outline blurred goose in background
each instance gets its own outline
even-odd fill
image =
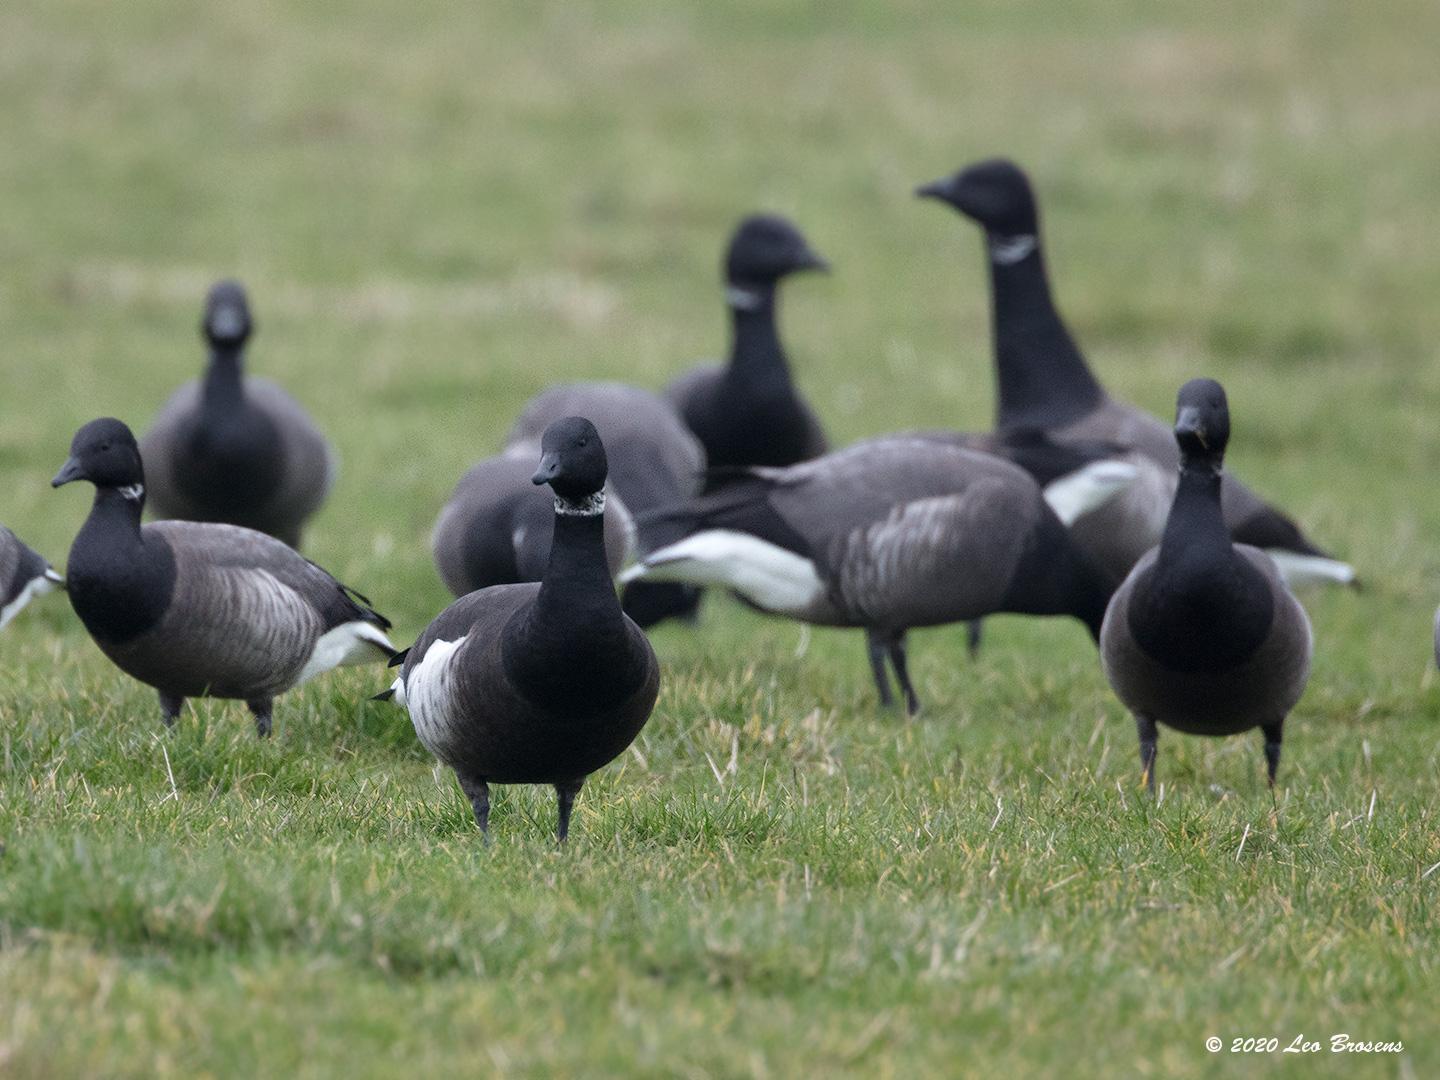
[[[244,700],[253,714],[259,735],[270,734],[273,697],[335,666],[384,660],[395,652],[384,632],[391,625],[364,599],[277,539],[253,530],[223,524],[168,521],[140,524],[147,491],[141,456],[129,428],[119,420],[104,417],[84,425],[73,438],[70,457],[51,483],[56,487],[82,479],[96,487],[93,506],[70,551],[67,574],[70,602],[98,646],[122,671],[157,689],[165,722],[172,725],[187,697],[206,696]]]
[[[1174,433],[1181,459],[1177,487],[1161,543],[1139,561],[1109,603],[1101,634],[1102,664],[1114,691],[1136,718],[1145,783],[1153,789],[1158,722],[1193,735],[1231,735],[1259,727],[1263,733],[1268,780],[1273,789],[1281,748],[1283,723],[1305,688],[1311,663],[1312,633],[1306,612],[1286,587],[1271,557],[1255,547],[1232,542],[1223,514],[1222,468],[1230,427],[1225,390],[1211,379],[1196,379],[1184,385],[1179,393]]]
[[[885,665],[888,656],[911,714],[921,707],[907,672],[905,636],[908,629],[976,619],[997,612],[1072,616],[1084,622],[1096,638],[1114,582],[1079,551],[1029,473],[993,455],[916,438],[896,437],[868,441],[789,468],[755,468],[728,475],[722,487],[656,515],[685,538],[651,552],[621,577],[625,580],[668,580],[729,587],[761,610],[815,624],[865,628],[873,677],[883,705],[892,701]],[[641,519],[642,536],[651,523]]]
[[[1079,543],[1114,574],[1123,577],[1145,552],[1160,542],[1180,460],[1170,429],[1155,416],[1110,397],[1094,377],[1052,301],[1040,238],[1038,208],[1027,176],[1008,160],[988,160],[918,189],[916,194],[945,202],[978,223],[985,231],[992,289],[995,360],[998,385],[997,429],[1001,432],[1016,428],[1044,431],[1054,441],[1100,440],[1125,447],[1142,472],[1121,496],[1076,523],[1073,531]],[[1317,548],[1289,517],[1267,504],[1237,480],[1226,475],[1223,510],[1233,540],[1268,550],[1289,582],[1322,581],[1345,584],[1355,581],[1354,569]]]
[[[611,487],[632,515],[672,505],[699,492],[705,474],[706,460],[703,448],[668,401],[652,392],[616,382],[559,384],[540,393],[529,402],[507,436],[506,447],[538,442],[550,424],[565,417],[584,416],[594,424],[605,442]],[[694,618],[701,591],[689,585],[640,582],[625,589],[623,600],[625,613],[644,628],[671,617]]]
[[[558,792],[558,840],[566,840],[574,799],[588,775],[613,760],[633,742],[651,713],[658,693],[659,665],[643,631],[623,613],[611,580],[604,540],[606,449],[593,424],[581,417],[566,417],[547,425],[533,484],[548,484],[553,494],[553,540],[541,582],[492,586],[463,596],[441,612],[403,656],[403,667],[390,692],[408,710],[420,742],[455,773],[483,832],[488,830],[489,784],[549,784]]]
[[[539,581],[548,561],[553,531],[553,497],[543,488],[532,483],[535,462],[540,456],[539,442],[523,442],[510,446],[500,455],[479,462],[463,475],[437,520],[432,537],[432,550],[441,578],[455,597],[492,585]],[[606,560],[612,577],[635,556],[635,530],[628,512],[619,498],[607,490],[605,525]]]
[[[7,527],[0,525],[0,629],[4,628],[33,598],[50,592],[64,584],[64,580],[43,557],[26,545]]]
[[[240,283],[224,280],[210,289],[201,328],[212,352],[203,379],[185,384],[169,399],[140,443],[150,485],[150,505],[154,518],[227,523],[263,531],[298,549],[305,521],[321,507],[332,482],[336,464],[330,446],[304,409],[274,382],[244,375],[244,350],[253,327],[246,294]]]
[[[732,330],[730,353],[726,365],[700,364],[672,382],[664,392],[704,447],[710,469],[756,465],[784,466],[825,454],[829,445],[817,418],[794,385],[776,319],[779,283],[788,275],[809,270],[829,270],[793,223],[774,215],[754,215],[743,220],[732,237],[725,260],[725,301],[730,311]]]

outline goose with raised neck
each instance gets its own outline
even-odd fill
[[[1101,636],[1102,660],[1111,685],[1136,718],[1144,779],[1153,788],[1158,723],[1196,734],[1228,735],[1260,727],[1264,735],[1268,778],[1272,788],[1278,766],[1284,721],[1303,691],[1310,665],[1311,631],[1304,610],[1286,588],[1271,558],[1255,547],[1233,543],[1222,513],[1223,459],[1230,433],[1229,403],[1219,382],[1196,378],[1180,388],[1174,434],[1181,456],[1178,484],[1160,545],[1138,563],[1109,603]]]

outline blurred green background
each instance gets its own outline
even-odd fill
[[[1278,816],[1264,788],[1258,740],[1161,739],[1159,808],[1137,799],[1134,735],[1076,624],[995,619],[981,661],[969,664],[955,628],[914,635],[912,667],[929,712],[913,724],[876,711],[858,634],[799,631],[714,599],[700,628],[657,632],[667,686],[644,740],[582,794],[572,851],[550,851],[548,793],[502,790],[487,852],[450,777],[433,770],[401,713],[363,700],[389,680],[380,670],[340,672],[281,700],[273,742],[259,747],[240,708],[206,703],[162,739],[151,694],[106,665],[58,597],[33,606],[0,640],[0,1071],[18,1075],[377,1074],[431,1067],[521,1075],[990,1074],[1003,1069],[1202,1076],[1247,1064],[1202,1050],[1208,1034],[1404,1039],[1407,1058],[1266,1056],[1265,1069],[1421,1076],[1440,1068],[1434,1024],[1437,754],[1429,619],[1440,594],[1440,510],[1427,493],[1440,448],[1439,7],[1432,2],[738,3],[96,3],[8,0],[0,20],[0,519],[59,564],[86,510],[79,488],[48,489],[78,424],[111,413],[142,429],[174,385],[200,370],[199,305],[213,278],[244,279],[258,319],[250,370],[281,380],[314,414],[343,455],[339,485],[308,535],[308,554],[371,596],[408,641],[447,600],[428,557],[432,519],[463,468],[495,447],[523,401],[552,380],[617,377],[652,387],[725,345],[719,254],[736,219],[755,208],[790,214],[836,270],[786,287],[781,318],[797,378],[839,441],[905,427],[986,427],[992,411],[987,283],[976,229],[910,190],[979,156],[1013,156],[1037,183],[1057,299],[1111,391],[1168,416],[1179,383],[1203,373],[1227,384],[1235,423],[1229,464],[1360,569],[1366,592],[1307,594],[1318,637],[1314,680],[1290,728]]]

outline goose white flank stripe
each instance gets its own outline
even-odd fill
[[[12,601],[0,608],[0,629],[4,628],[32,599],[49,593],[55,590],[60,579],[58,575],[52,576],[53,572],[48,570],[46,574],[32,579],[26,584]]]
[[[408,675],[396,680],[397,690],[396,699],[409,711],[417,736],[429,751],[442,760],[449,760],[461,749],[456,741],[463,738],[460,726],[461,717],[455,707],[453,692],[456,686],[454,662],[456,654],[467,639],[468,634],[452,641],[436,640],[427,649],[421,661]]]
[[[1341,561],[1320,556],[1305,555],[1279,548],[1265,548],[1266,552],[1275,563],[1287,585],[1293,587],[1321,583],[1348,585],[1356,580],[1356,572],[1352,566]]]
[[[324,633],[317,642],[311,655],[297,678],[297,686],[317,675],[341,666],[352,666],[376,661],[393,655],[396,649],[384,632],[371,623],[358,620],[342,624]]]
[[[1135,481],[1139,474],[1137,465],[1117,460],[1103,460],[1086,466],[1045,486],[1044,497],[1062,523],[1068,526],[1080,517],[1097,509]]]
[[[656,551],[620,576],[622,583],[637,580],[673,581],[733,588],[765,609],[779,614],[798,615],[806,611],[823,596],[824,586],[812,561],[748,534],[727,530],[708,530]]]

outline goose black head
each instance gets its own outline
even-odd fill
[[[770,284],[792,273],[808,270],[828,271],[829,264],[813,250],[798,229],[786,219],[775,215],[757,214],[746,218],[738,225],[727,250],[725,268],[727,282],[742,284]]]
[[[1222,463],[1230,432],[1230,425],[1227,398],[1223,388],[1216,380],[1201,378],[1189,381],[1180,389],[1177,400],[1177,416],[1175,426],[1175,436],[1185,463],[1206,463],[1218,470]]]
[[[602,491],[607,477],[608,466],[604,446],[596,429],[589,420],[579,417],[567,417],[555,421],[546,428],[541,441],[542,459],[531,481],[537,485],[548,484],[559,498],[570,503],[582,502]]]
[[[253,331],[253,323],[245,290],[238,281],[225,280],[214,284],[207,296],[202,323],[202,334],[214,347],[235,347],[243,345]]]
[[[975,221],[989,232],[1005,235],[1032,234],[1038,229],[1038,215],[1035,199],[1028,177],[1016,164],[1006,159],[990,159],[966,167],[951,176],[917,188],[915,194],[920,197],[936,198],[950,205]]]
[[[81,427],[72,440],[69,458],[51,482],[55,488],[79,479],[89,481],[98,488],[133,489],[137,499],[143,490],[143,469],[137,443],[129,428],[117,418],[99,418]]]

